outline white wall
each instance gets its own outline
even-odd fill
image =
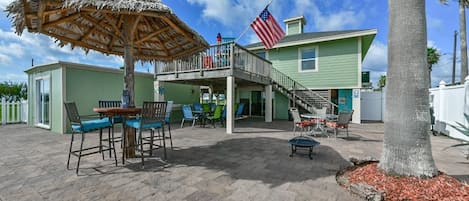
[[[468,122],[465,121],[464,113],[468,100],[465,101],[465,97],[468,92],[469,88],[469,82],[466,82],[466,87],[463,85],[450,86],[446,86],[446,82],[442,81],[439,87],[430,89],[430,106],[433,107],[434,114],[435,120],[434,130],[448,134],[452,137],[462,139],[469,140],[469,138],[453,128],[449,125],[456,125],[456,122],[462,123],[463,125],[468,126]],[[468,80],[469,77],[465,79]]]

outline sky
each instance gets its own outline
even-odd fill
[[[307,20],[304,32],[331,31],[361,29],[377,29],[378,32],[362,65],[363,71],[370,71],[373,84],[375,87],[380,76],[386,74],[387,64],[388,7],[387,1],[378,0],[274,0],[268,9],[284,29],[286,28],[282,20],[303,15]],[[26,82],[27,76],[23,71],[31,67],[32,61],[37,65],[63,61],[117,68],[123,66],[123,58],[116,56],[107,56],[98,52],[91,51],[87,54],[79,48],[72,49],[68,46],[62,47],[57,46],[54,39],[40,34],[27,33],[26,29],[20,37],[13,30],[12,25],[5,12],[0,12],[0,81]],[[178,17],[201,35],[211,44],[216,44],[216,36],[219,31],[223,37],[232,37],[239,38],[238,43],[245,45],[259,41],[254,32],[248,26],[271,0],[162,0],[162,2],[169,6]],[[456,0],[450,1],[448,5],[443,5],[437,0],[426,0],[427,32],[428,45],[437,49],[442,55],[438,64],[433,66],[432,77],[432,86],[437,86],[440,81],[451,82],[454,32],[459,30],[459,24],[458,5]],[[137,62],[136,71],[147,72],[154,72],[151,64]],[[456,82],[459,82],[459,60],[460,54],[458,37],[456,73]],[[0,10],[4,10],[12,0],[0,0]],[[246,30],[244,35],[240,36]]]

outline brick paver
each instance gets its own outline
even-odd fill
[[[335,175],[340,168],[348,165],[349,157],[362,157],[371,156],[379,159],[382,146],[383,124],[376,123],[372,124],[352,125],[350,138],[315,138],[322,143],[315,150],[312,161],[305,155],[289,157],[290,149],[287,140],[292,137],[292,122],[282,121],[267,123],[257,120],[241,120],[237,126],[235,134],[229,135],[224,133],[224,128],[193,128],[187,127],[180,129],[175,123],[173,132],[175,150],[168,150],[168,160],[164,161],[160,159],[161,151],[155,152],[155,156],[146,160],[145,170],[140,169],[140,160],[130,160],[123,166],[120,162],[117,168],[107,154],[104,162],[99,155],[85,157],[82,161],[79,176],[75,176],[75,171],[66,169],[67,151],[70,135],[61,135],[37,128],[31,128],[24,125],[14,125],[0,126],[0,201],[43,200],[200,200],[225,200],[229,201],[244,200],[294,201],[309,200],[360,200],[336,184]],[[432,137],[433,154],[439,169],[462,180],[469,181],[468,174],[469,170],[468,161],[463,158],[462,148],[442,150],[446,147],[457,142],[443,137]],[[97,143],[95,134],[87,135],[87,143]],[[72,157],[72,167],[76,165],[76,158]]]

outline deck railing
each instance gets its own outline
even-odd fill
[[[156,75],[171,74],[177,74],[189,72],[221,70],[222,69],[235,69],[244,71],[250,73],[267,77],[270,77],[271,70],[272,66],[270,62],[247,50],[234,42],[225,43],[213,45],[205,51],[193,56],[172,61],[159,63],[156,70]]]
[[[11,102],[6,101],[5,98],[2,98],[0,104],[0,123],[4,125],[4,124],[11,123],[25,123],[27,122],[28,110],[27,111],[28,105],[26,100]]]

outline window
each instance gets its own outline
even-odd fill
[[[317,71],[318,69],[317,55],[318,51],[317,52],[317,47],[311,47],[307,48],[300,48],[299,51],[299,71]]]

